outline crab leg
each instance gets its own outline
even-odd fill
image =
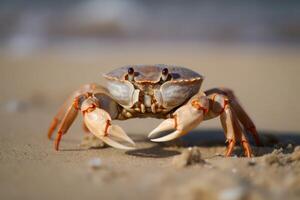
[[[55,150],[58,150],[59,148],[60,141],[62,137],[62,135],[66,133],[76,118],[78,113],[78,103],[77,99],[75,99],[71,106],[68,109],[63,119],[59,129],[57,135],[55,142]]]
[[[48,134],[47,135],[50,140],[54,132],[57,127],[62,121],[67,111],[69,106],[75,98],[88,92],[93,92],[96,90],[101,88],[101,86],[91,83],[92,84],[88,84],[84,85],[73,93],[63,104],[59,109],[57,113],[53,119],[48,130]]]
[[[220,117],[221,121],[225,134],[228,144],[227,151],[224,156],[231,156],[232,153],[237,140],[237,138],[240,142],[244,150],[245,154],[247,157],[251,157],[252,153],[251,148],[247,139],[240,125],[234,112],[231,110],[230,105],[227,104],[224,109],[224,111],[221,115]]]
[[[233,118],[231,110],[230,110],[228,105],[226,105],[224,109],[224,110],[220,116],[221,123],[224,130],[225,135],[226,139],[227,144],[228,142],[227,150],[225,154],[225,156],[229,156],[232,154],[234,147],[236,143],[236,135],[234,129],[234,123],[232,119]]]
[[[240,144],[242,147],[244,151],[245,156],[250,157],[252,156],[252,151],[248,140],[239,122],[236,113],[235,115],[235,111],[233,111],[232,116],[233,114],[232,119],[234,123],[234,128],[236,135],[237,139],[239,140]]]
[[[232,106],[236,113],[238,117],[238,118],[245,128],[247,130],[253,135],[256,145],[261,145],[261,143],[255,126],[252,120],[251,119],[241,106],[236,100],[233,100],[232,102]]]
[[[261,145],[261,143],[255,125],[252,120],[247,113],[244,108],[243,108],[234,94],[230,89],[224,88],[215,88],[204,92],[208,95],[215,93],[217,94],[221,94],[227,96],[230,101],[231,106],[232,108],[235,112],[239,121],[240,121],[246,130],[247,130],[253,135],[256,145]]]
[[[151,141],[158,142],[162,142],[172,140],[186,134],[204,120],[204,115],[208,110],[209,105],[208,104],[208,99],[204,96],[198,97],[200,96],[196,96],[196,97],[191,99],[188,103],[183,106],[179,108],[173,113],[172,118],[168,119],[164,121],[147,136],[150,138],[152,138]],[[161,132],[170,130],[174,130],[175,129],[173,132],[165,136],[153,139],[152,137]]]
[[[58,112],[54,118],[53,119],[48,130],[48,134],[47,135],[50,140],[51,138],[53,133],[57,127],[61,122],[68,108],[67,106],[68,102],[67,100],[60,108]]]
[[[231,103],[232,107],[237,115],[238,118],[245,128],[247,130],[253,135],[256,145],[260,145],[260,142],[258,134],[255,126],[252,120],[241,105],[237,99],[232,91],[228,89],[223,89],[226,93],[229,98],[231,99]]]

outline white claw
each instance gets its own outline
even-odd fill
[[[161,124],[149,133],[148,138],[150,138],[156,134],[161,132],[170,130],[175,128],[175,120],[172,118],[164,120]]]
[[[116,148],[129,150],[130,149],[134,149],[134,147],[132,147],[126,146],[112,139],[118,139],[129,143],[133,145],[135,145],[135,143],[131,140],[120,126],[107,124],[109,122],[110,124],[111,119],[109,114],[104,110],[99,108],[97,108],[91,112],[85,113],[84,118],[85,123],[88,129],[97,137],[107,144],[111,146]]]
[[[123,145],[113,140],[106,136],[102,137],[99,137],[99,139],[100,139],[107,144],[115,148],[127,150],[132,150],[136,148],[132,147],[131,147]]]
[[[109,135],[111,135],[112,136],[128,142],[132,144],[133,145],[135,145],[134,141],[130,138],[120,126],[116,125],[111,125],[108,129]]]
[[[177,138],[183,135],[183,133],[181,131],[177,130],[165,136],[159,138],[151,139],[151,141],[156,142],[164,142],[172,140]]]
[[[164,120],[160,125],[151,132],[148,136],[150,138],[152,137],[151,141],[158,142],[163,142],[172,140],[184,135],[197,126],[204,118],[204,111],[193,107],[191,103],[187,103],[187,104],[177,109],[174,113],[172,118]],[[158,133],[165,131],[171,131],[169,130],[173,130],[173,132],[167,135],[157,138],[153,138],[154,135]],[[207,102],[205,98],[204,100],[205,106],[206,108],[207,106]]]

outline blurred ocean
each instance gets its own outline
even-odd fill
[[[106,40],[147,40],[180,41],[185,40],[219,43],[244,43],[267,44],[277,44],[300,45],[300,1],[279,1],[275,0],[253,1],[247,1],[229,0],[225,1],[193,0],[180,1],[154,0],[149,1],[143,0],[76,0],[70,1],[30,0],[24,1],[0,0],[0,41],[1,47],[19,51],[28,51],[49,45],[74,43],[88,41],[96,42]]]

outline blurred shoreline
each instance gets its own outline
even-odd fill
[[[225,51],[228,49],[235,51],[241,50],[245,52],[249,52],[251,54],[256,54],[260,52],[264,52],[288,54],[297,54],[300,50],[300,44],[295,43],[291,44],[286,42],[280,43],[256,42],[206,42],[195,40],[163,40],[165,39],[157,40],[143,40],[131,39],[133,40],[117,38],[119,39],[87,39],[75,38],[71,39],[69,38],[65,40],[60,40],[46,44],[35,44],[37,45],[30,44],[30,46],[24,43],[10,46],[0,46],[0,54],[2,55],[19,57],[34,56],[34,54],[40,54],[52,52],[53,53],[58,52],[66,54],[64,55],[82,54],[87,56],[97,54],[97,52],[106,52],[113,51],[116,53],[129,49],[135,49],[138,51],[148,51],[145,49],[157,49],[157,51],[164,51],[164,49],[172,49],[172,51],[178,52],[186,50],[190,51],[194,50],[200,53],[206,50],[211,51]]]
[[[45,0],[39,1],[31,0],[26,6],[23,2],[13,1],[9,2],[5,1],[0,3],[0,36],[1,46],[14,49],[21,48],[41,48],[62,43],[89,43],[111,41],[119,42],[126,41],[179,41],[192,42],[197,41],[206,43],[217,44],[275,45],[283,45],[300,46],[300,1],[256,1],[244,2],[233,0],[224,2],[220,1],[201,1],[189,0],[184,3],[177,1],[142,1],[120,0],[111,1],[103,0],[99,1],[86,0],[50,2]]]

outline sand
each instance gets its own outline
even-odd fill
[[[97,47],[83,46],[79,48],[69,47],[52,47],[24,55],[14,55],[4,50],[0,50],[0,123],[1,127],[0,142],[0,199],[7,199],[179,199],[300,199],[300,166],[299,161],[300,129],[299,118],[300,108],[297,104],[300,97],[298,80],[300,57],[300,49],[284,46],[268,47],[246,46],[221,46],[193,43],[149,43],[142,44],[138,43],[101,44]],[[204,123],[185,138],[168,144],[156,144],[147,140],[147,135],[160,121],[153,119],[139,119],[117,122],[137,144],[137,150],[124,151],[107,147],[89,149],[80,145],[84,133],[81,127],[81,116],[63,139],[60,152],[53,151],[53,141],[47,140],[46,135],[48,126],[59,105],[73,90],[85,83],[93,82],[104,83],[101,74],[113,68],[132,63],[167,63],[187,66],[203,74],[206,78],[203,89],[219,86],[232,88],[255,122],[265,142],[265,147],[253,147],[256,158],[242,158],[242,150],[237,146],[234,157],[226,158],[222,156],[225,150],[224,138],[218,118]],[[184,165],[188,148],[196,145],[196,161]]]

